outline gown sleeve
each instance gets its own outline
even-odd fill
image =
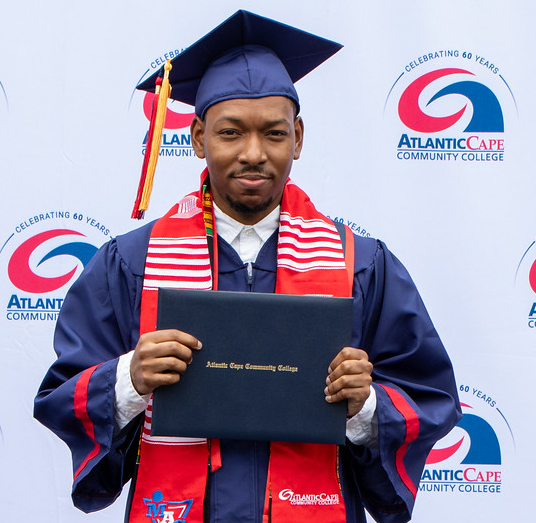
[[[357,489],[365,507],[376,520],[383,523],[402,523],[410,520],[420,479],[428,454],[435,442],[447,434],[461,418],[461,412],[452,365],[414,284],[405,268],[383,243],[375,240],[356,237],[354,296],[354,317],[352,345],[366,350],[373,365],[373,385],[377,395],[378,449],[372,449],[348,443],[344,451],[346,465],[351,464],[346,474]]]
[[[46,374],[34,402],[34,416],[62,439],[69,447],[72,453],[74,482],[72,496],[74,505],[86,512],[98,510],[112,503],[120,493],[123,486],[132,476],[141,416],[136,418],[120,432],[114,434],[114,392],[118,357],[135,348],[139,335],[139,310],[142,286],[142,273],[150,227],[146,227],[107,243],[98,251],[68,292],[59,316],[54,336],[54,348],[58,358]]]

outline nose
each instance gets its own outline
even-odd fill
[[[253,132],[243,142],[243,147],[239,154],[238,159],[240,163],[252,165],[258,165],[267,161],[267,157],[262,138]]]

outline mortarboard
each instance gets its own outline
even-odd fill
[[[285,24],[240,9],[226,20],[166,64],[163,79],[160,71],[138,84],[137,89],[156,93],[152,122],[148,142],[152,144],[147,151],[133,216],[139,218],[147,207],[148,201],[147,189],[142,188],[147,185],[151,186],[158,155],[167,97],[195,106],[196,115],[203,118],[208,108],[216,103],[226,100],[240,98],[258,98],[268,96],[285,96],[293,100],[299,111],[299,99],[293,84],[341,49],[342,45]]]

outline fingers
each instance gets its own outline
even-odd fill
[[[330,374],[338,368],[342,363],[353,360],[370,363],[368,360],[368,354],[364,351],[360,349],[352,347],[344,347],[337,355],[333,360],[330,365],[328,369],[328,373]]]
[[[137,346],[148,344],[157,344],[169,342],[175,342],[191,349],[200,349],[202,346],[201,342],[196,338],[190,334],[174,329],[170,329],[166,330],[160,330],[146,333],[140,336]]]
[[[179,337],[169,336],[171,337],[144,337],[146,335],[142,335],[135,350],[142,359],[147,359],[171,356],[190,362],[193,350],[199,350],[200,346],[195,343],[190,342],[189,344],[184,340],[181,341]]]
[[[176,383],[184,373],[192,360],[194,350],[199,350],[202,346],[200,341],[192,335],[176,330],[164,330],[147,333],[141,336],[135,349],[130,368],[132,383],[137,392],[142,395],[153,392],[156,387]]]
[[[359,349],[349,347],[345,347],[334,359],[329,367],[325,390],[326,400],[331,403],[343,400],[348,400],[348,416],[352,416],[359,412],[370,393],[373,365],[369,362],[367,353]]]

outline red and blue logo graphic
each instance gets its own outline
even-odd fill
[[[421,108],[419,102],[424,91],[438,79],[454,75],[468,76],[467,80],[455,81],[444,87],[433,94],[426,104],[427,107],[433,102],[443,97],[456,94],[465,97],[472,106],[472,115],[469,124],[465,127],[464,132],[504,132],[504,122],[502,110],[499,101],[489,87],[474,80],[474,73],[464,69],[454,68],[444,68],[424,74],[412,82],[404,91],[399,100],[398,111],[401,121],[411,130],[422,133],[435,133],[444,131],[456,125],[470,109],[467,103],[458,111],[450,115],[440,117],[427,115]]]
[[[8,264],[8,275],[11,283],[21,291],[36,294],[53,292],[58,290],[71,281],[77,271],[80,262],[84,268],[97,250],[95,246],[85,241],[71,241],[73,236],[87,238],[82,233],[68,229],[55,229],[39,233],[24,241],[13,253]],[[74,267],[62,275],[51,277],[39,274],[38,269],[43,263],[56,257],[68,255],[77,260]],[[61,237],[70,238],[67,242],[53,248],[40,255],[37,260],[33,260],[36,252],[40,252],[50,240]]]
[[[456,454],[462,446],[466,438],[469,438],[469,448],[465,456],[460,463],[463,465],[501,465],[501,451],[498,437],[490,424],[482,417],[466,411],[466,409],[473,409],[469,405],[461,403],[464,410],[462,418],[457,426],[465,432],[456,442],[448,446],[441,448],[434,448],[430,453],[426,463],[429,465],[436,464],[447,460]]]
[[[536,328],[536,303],[534,293],[536,293],[536,250],[534,247],[536,246],[536,242],[532,242],[523,255],[516,270],[515,279],[516,281],[520,280],[522,289],[529,292],[525,292],[527,300],[530,304],[530,310],[528,316],[528,326],[531,328]]]
[[[147,507],[146,517],[151,519],[151,523],[186,523],[186,518],[190,510],[193,503],[193,499],[178,501],[166,501],[162,492],[158,490],[153,493],[152,498],[143,498],[144,503]]]
[[[536,293],[536,259],[532,264],[530,269],[529,272],[529,283],[532,290]]]
[[[174,111],[168,106],[164,123],[164,129],[168,129],[172,130],[179,129],[188,129],[196,113],[192,112],[183,113]],[[147,92],[144,97],[143,104],[143,111],[148,121],[150,121],[152,112],[153,102],[155,95],[152,93]]]

